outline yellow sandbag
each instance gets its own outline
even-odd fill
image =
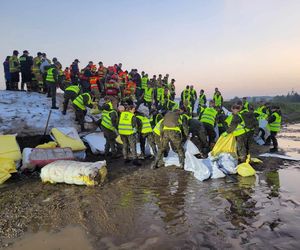
[[[122,140],[120,135],[119,134],[115,140],[118,144],[123,144]]]
[[[15,161],[21,160],[22,156],[21,153],[20,148],[16,140],[16,135],[0,135],[0,158],[11,159]]]
[[[51,133],[55,138],[55,139],[60,147],[69,147],[73,150],[71,151],[79,151],[86,150],[86,147],[82,141],[82,140],[79,139],[79,140],[74,139],[64,134],[57,129],[55,128],[54,127],[51,131]]]
[[[256,174],[256,172],[249,163],[250,161],[250,159],[249,156],[245,163],[242,163],[237,166],[237,172],[240,176],[245,177],[252,176]]]
[[[216,156],[221,153],[228,153],[236,155],[236,140],[232,133],[230,135],[229,133],[226,137],[220,136],[215,145],[211,153],[212,156]]]
[[[256,163],[263,163],[263,161],[257,158],[251,158],[251,162]]]
[[[0,159],[0,170],[5,171],[8,173],[13,173],[17,172],[16,167],[16,166],[15,162],[11,159]]]
[[[44,149],[51,148],[56,148],[57,147],[57,143],[53,141],[46,143],[36,146],[36,148],[40,148]]]
[[[5,181],[11,177],[11,176],[12,175],[7,172],[0,169],[0,185],[4,183]]]

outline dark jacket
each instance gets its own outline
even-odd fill
[[[33,60],[32,57],[25,55],[21,55],[23,56],[20,56],[19,60],[20,62],[21,72],[26,73],[31,72],[31,68],[33,64]]]
[[[3,64],[4,70],[4,74],[6,81],[10,81],[11,77],[9,67],[9,61],[4,61]]]

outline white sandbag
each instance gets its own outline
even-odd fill
[[[60,160],[62,161],[57,161],[49,164],[42,168],[41,173],[41,178],[43,182],[58,183],[63,183],[81,185],[95,185],[101,183],[105,179],[107,171],[106,166],[106,161],[100,161],[92,163],[88,162],[84,162],[68,161]]]
[[[204,159],[199,159],[197,158],[193,155],[188,152],[186,152],[185,157],[185,164],[184,168],[186,171],[190,171],[194,173],[194,177],[199,180],[202,181],[206,180],[206,179],[210,178],[211,172],[209,169],[210,167],[210,160]]]
[[[259,119],[259,127],[264,129],[265,128],[267,127],[268,121],[264,119]]]
[[[226,153],[222,153],[218,155],[217,162],[218,166],[222,168],[220,169],[225,169],[226,173],[229,174],[236,174],[237,172],[237,167],[238,163],[237,159],[232,156],[231,154]]]
[[[82,138],[83,141],[87,142],[90,147],[93,154],[104,154],[105,148],[106,139],[105,138],[103,132],[98,132],[100,133],[92,133],[87,135]]]
[[[32,148],[24,148],[22,154],[22,164],[21,169],[22,171],[26,169],[34,169],[35,167],[34,165],[30,164],[30,155],[32,151]]]
[[[143,114],[148,117],[149,117],[149,110],[147,106],[143,104],[141,104],[138,109],[137,111]]]
[[[221,178],[225,177],[225,174],[219,169],[219,165],[218,165],[217,161],[212,161],[212,169],[211,178],[214,179]]]
[[[168,156],[163,158],[164,164],[166,167],[169,166],[175,166],[179,167],[180,165],[179,158],[177,154],[172,150],[170,148],[169,154],[168,152]]]
[[[184,148],[186,152],[187,150],[190,154],[195,155],[200,153],[199,149],[197,147],[191,140],[187,140],[184,145]]]
[[[146,138],[145,149],[145,155],[147,156],[154,155],[154,154],[150,146],[147,141],[147,140]],[[141,153],[141,149],[139,141],[136,145],[137,156],[138,155],[142,154]]]

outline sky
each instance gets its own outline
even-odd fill
[[[137,68],[141,73],[142,69],[150,75],[169,73],[171,78],[176,78],[177,96],[186,85],[194,85],[197,91],[203,88],[209,97],[213,94],[214,88],[218,87],[225,98],[284,94],[292,90],[300,92],[300,0],[155,0],[113,0],[107,1],[97,0],[81,1],[54,0],[50,2],[30,0],[18,0],[10,1],[0,0],[0,57],[2,61],[16,49],[21,52],[27,48],[33,57],[38,51],[46,52],[49,58],[57,57],[64,66],[69,66],[76,57],[80,60],[82,68],[91,60],[97,63],[102,60],[106,66],[121,62],[125,69]],[[3,70],[0,70],[0,88],[4,88]]]

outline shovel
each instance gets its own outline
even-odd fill
[[[45,143],[47,140],[46,134],[47,132],[48,126],[52,111],[52,109],[50,109],[47,120],[45,128],[44,133],[40,140],[40,144]]]

